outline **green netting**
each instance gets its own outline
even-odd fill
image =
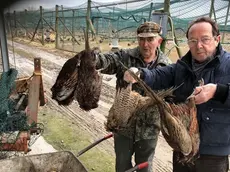
[[[18,101],[20,97],[15,91],[15,85],[16,87],[15,81],[18,73],[16,69],[11,69],[7,72],[3,72],[1,75],[0,84],[0,159],[15,155],[17,150],[22,152],[25,145],[20,141],[22,143],[20,143],[15,147],[14,143],[15,144],[20,136],[21,132],[28,132],[31,128],[35,126],[35,122],[31,125],[28,124],[28,117],[25,112],[24,109],[26,107],[18,108]],[[11,151],[11,153],[8,152]]]
[[[15,88],[15,80],[17,76],[17,70],[13,69],[11,69],[7,72],[2,73],[0,83],[0,133],[4,132],[13,131],[25,131],[29,129],[29,125],[27,123],[27,117],[24,111],[16,111],[15,108],[16,104],[15,100],[11,99],[9,96],[11,93]]]
[[[48,29],[55,35],[54,38],[56,42],[56,48],[58,48],[73,51],[79,51],[79,49],[84,48],[84,40],[83,29],[86,25],[86,13],[87,1],[83,4],[76,7],[71,7],[59,6],[58,8],[46,9],[39,10],[39,6],[36,11],[24,11],[6,14],[7,20],[14,35],[19,36],[29,37],[30,39],[34,36],[34,40],[42,41],[42,35],[45,36]],[[136,28],[145,21],[153,20],[151,14],[154,11],[158,11],[164,9],[164,0],[155,0],[135,1],[129,2],[129,0],[123,0],[112,3],[102,3],[91,1],[91,19],[97,36],[103,41],[111,42],[111,39],[115,37],[121,41],[125,40],[132,41],[136,41]],[[223,43],[229,44],[228,34],[230,30],[230,20],[228,17],[228,11],[229,1],[219,0],[215,0],[212,10],[211,9],[212,0],[189,0],[185,1],[173,0],[170,3],[170,15],[171,15],[176,36],[182,43],[186,41],[185,34],[190,21],[201,16],[210,16],[218,22],[221,31]],[[168,31],[167,38],[169,41],[173,38],[172,35],[170,25],[166,26]]]

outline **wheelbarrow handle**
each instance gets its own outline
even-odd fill
[[[84,153],[98,144],[103,141],[107,139],[112,137],[113,136],[112,132],[111,134],[109,134],[98,140],[88,146],[82,150],[77,153],[79,154],[75,155],[78,157]]]
[[[142,169],[148,167],[148,162],[144,162],[144,163],[139,164],[134,167],[130,169],[125,171],[126,172],[134,172],[134,171]]]

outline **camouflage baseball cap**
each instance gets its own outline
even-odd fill
[[[154,22],[146,22],[142,24],[137,28],[137,36],[140,37],[152,37],[157,36],[162,34],[162,30],[160,25]]]

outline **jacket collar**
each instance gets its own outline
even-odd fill
[[[214,54],[214,58],[208,63],[208,66],[213,65],[214,65],[220,62],[221,59],[220,59],[222,56],[224,52],[224,51],[220,43],[219,43],[216,49],[217,50],[215,56]],[[191,68],[192,66],[192,57],[190,49],[181,59],[181,61],[185,63]]]
[[[131,49],[129,49],[128,54],[134,58],[138,59],[144,63],[145,63],[143,59],[143,55],[142,57],[140,50],[140,48],[138,45],[138,47]],[[164,56],[164,55],[159,48],[157,48],[156,55],[157,59],[156,60],[156,64],[162,63],[160,64],[168,65],[165,63]]]

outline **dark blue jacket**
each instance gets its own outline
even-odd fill
[[[230,155],[230,91],[228,91],[225,102],[221,102],[214,99],[212,99],[207,102],[197,106],[197,116],[199,124],[200,136],[201,143],[200,144],[200,154],[219,155]],[[144,80],[153,90],[157,90],[169,88],[173,86],[177,86],[182,85],[174,92],[175,98],[174,102],[181,102],[185,101],[187,97],[191,94],[198,83],[199,79],[192,70],[191,66],[192,60],[191,52],[190,51],[180,60],[179,60],[174,64],[154,70],[142,69]],[[217,52],[215,58],[207,64],[202,72],[201,76],[204,80],[205,84],[212,83],[220,84],[224,84],[228,86],[227,88],[229,89],[230,77],[230,54],[222,49],[221,44],[217,48]]]

